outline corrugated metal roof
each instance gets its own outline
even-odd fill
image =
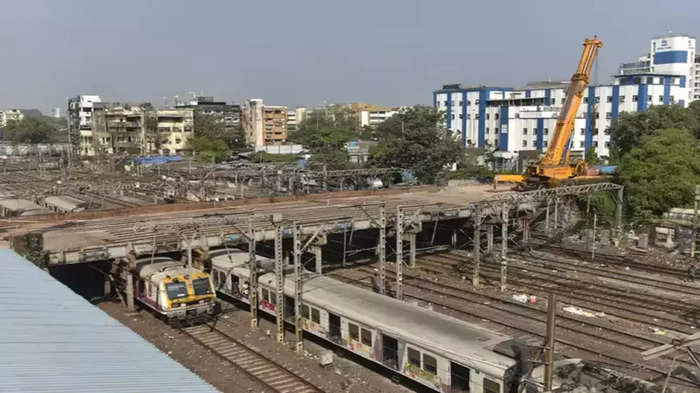
[[[11,250],[0,249],[0,349],[0,391],[5,392],[169,392],[217,392],[213,387],[132,331]]]

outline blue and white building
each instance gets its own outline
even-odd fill
[[[491,86],[465,87],[460,84],[445,85],[440,89],[433,92],[433,106],[446,113],[445,127],[467,147],[476,147],[500,151],[505,159],[524,151],[534,151],[545,152],[553,133],[569,82],[536,82],[519,89]],[[657,55],[663,51],[658,43],[648,69],[640,67],[633,73],[630,66],[614,78],[612,84],[589,86],[586,90],[576,118],[570,145],[572,156],[583,156],[587,148],[594,147],[600,157],[609,157],[610,127],[620,113],[645,111],[652,105],[675,105],[687,106],[692,96],[690,73],[694,75],[695,67],[685,67],[673,62],[662,64],[667,60],[683,60],[679,54]],[[695,60],[694,39],[687,55]]]

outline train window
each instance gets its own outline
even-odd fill
[[[361,338],[362,344],[366,345],[367,346],[372,346],[372,334],[371,330],[366,329],[362,328],[361,331]]]
[[[350,340],[359,341],[359,328],[356,324],[348,323],[349,333]]]
[[[302,305],[302,317],[308,320],[310,315],[309,312],[309,307],[306,305]]]
[[[320,324],[320,313],[318,309],[312,308],[311,309],[311,320],[316,323],[319,324]]]
[[[270,303],[276,305],[277,303],[277,297],[276,293],[271,290],[270,293]]]
[[[264,288],[262,290],[262,300],[270,302],[269,301],[269,290],[268,290]]]
[[[437,374],[437,363],[436,358],[426,354],[423,354],[423,369],[428,372],[432,374]]]
[[[207,295],[212,293],[210,285],[209,279],[210,278],[206,277],[205,278],[201,278],[193,280],[192,284],[194,289],[195,295]]]
[[[421,367],[421,363],[420,352],[414,349],[409,347],[407,351],[408,353],[408,363],[419,368]]]
[[[483,381],[483,392],[486,393],[500,393],[500,385],[499,383],[486,378],[484,378]]]
[[[187,297],[187,293],[186,284],[183,282],[173,282],[166,285],[166,289],[169,299],[178,299],[182,298]]]

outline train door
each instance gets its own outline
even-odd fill
[[[452,393],[461,393],[470,391],[469,382],[470,384],[470,371],[468,368],[454,362],[451,362],[450,367],[451,381],[451,385],[450,383]]]
[[[295,314],[295,301],[292,297],[285,295],[284,298],[284,319],[290,321],[290,322],[294,322]]]
[[[398,350],[398,340],[392,337],[382,334],[382,360],[383,364],[393,369],[398,370],[399,361],[398,360],[399,351]]]
[[[329,334],[328,339],[340,345],[342,339],[341,334],[341,320],[339,316],[330,312],[329,313]]]

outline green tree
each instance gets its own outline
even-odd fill
[[[221,139],[216,139],[205,136],[194,136],[188,140],[188,146],[196,155],[209,162],[219,162],[228,155],[230,151],[225,141]]]
[[[373,166],[388,167],[399,167],[411,169],[418,180],[423,183],[433,183],[439,173],[459,160],[463,153],[461,146],[446,130],[439,125],[444,115],[433,108],[420,106],[415,106],[402,113],[393,116],[377,127],[376,133],[380,141],[370,152],[370,160]]]
[[[53,124],[38,117],[30,116],[25,116],[22,120],[16,121],[8,121],[4,131],[4,139],[18,143],[44,143],[57,141],[58,137],[57,129]]]
[[[638,147],[633,147],[622,159],[619,171],[620,182],[625,186],[627,198],[627,209],[633,221],[644,223],[654,216],[658,216],[673,207],[681,207],[689,205],[693,201],[694,186],[700,183],[700,144],[697,138],[689,131],[675,128],[670,128],[657,131],[650,135],[643,136]]]
[[[612,142],[611,157],[615,160],[619,160],[623,155],[640,145],[644,136],[655,134],[661,130],[668,128],[676,128],[688,130],[700,139],[700,102],[694,102],[688,109],[677,105],[651,106],[648,111],[631,113],[621,113],[619,119],[611,126]]]
[[[227,128],[224,122],[220,119],[213,115],[205,114],[195,110],[194,115],[194,128],[195,136],[208,137],[206,138],[222,140],[227,144],[229,148],[238,150],[247,147],[244,134],[241,125],[239,124],[232,128]]]

